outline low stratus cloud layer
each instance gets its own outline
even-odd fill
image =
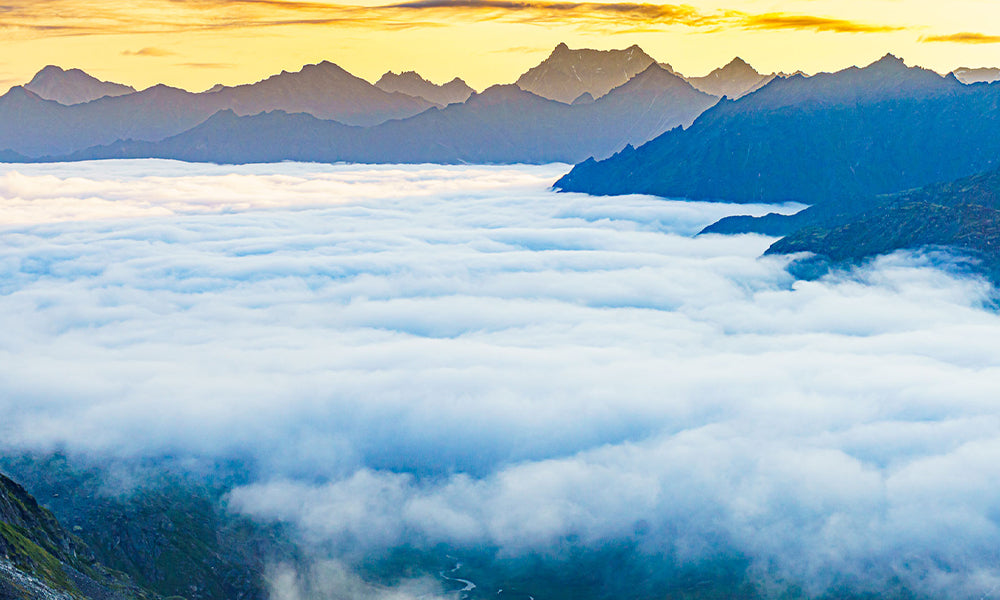
[[[696,560],[722,549],[822,588],[844,574],[878,583],[896,576],[922,589],[953,594],[984,593],[996,585],[1000,462],[1000,345],[1000,317],[987,307],[989,285],[936,268],[939,256],[896,254],[860,270],[798,283],[785,272],[786,258],[758,258],[771,240],[760,236],[693,236],[704,224],[747,207],[665,201],[647,197],[595,198],[546,190],[564,167],[489,168],[262,166],[237,169],[145,162],[9,167],[0,177],[0,330],[0,437],[10,450],[61,447],[102,456],[250,457],[257,466],[257,481],[231,493],[231,507],[254,517],[292,522],[309,538],[341,552],[376,551],[401,544],[497,545],[510,555],[552,547],[569,536],[594,546],[640,534],[641,548]]]

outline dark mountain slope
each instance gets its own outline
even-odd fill
[[[34,93],[42,98],[55,101],[65,105],[72,105],[87,102],[107,96],[120,96],[136,92],[133,87],[117,83],[101,81],[79,69],[73,69],[65,70],[57,66],[49,65],[40,70],[24,88]]]
[[[853,68],[833,74],[776,79],[761,89],[736,101],[723,101],[700,116],[690,128],[673,130],[636,149],[629,149],[605,161],[580,163],[556,184],[559,189],[597,194],[647,193],[663,196],[741,202],[778,202],[792,200],[815,204],[855,196],[862,197],[892,192],[965,176],[987,169],[1000,159],[1000,85],[963,86],[953,76],[943,77],[926,70],[908,67],[891,55],[863,69]]]
[[[560,43],[546,59],[520,76],[516,82],[517,87],[542,97],[569,104],[585,93],[590,93],[593,98],[599,98],[643,71],[656,61],[635,45],[623,50],[604,51],[588,49],[571,49],[564,43]]]
[[[538,163],[559,161],[574,162],[590,156],[607,156],[629,143],[641,143],[674,126],[689,123],[715,99],[692,88],[688,83],[653,64],[646,71],[593,103],[572,106],[538,97],[512,85],[495,86],[471,97],[468,101],[441,109],[432,109],[408,119],[390,121],[371,128],[350,127],[331,121],[322,121],[308,115],[277,112],[242,118],[232,112],[221,112],[192,130],[157,143],[123,142],[70,155],[71,160],[110,158],[173,158],[182,160],[237,163],[291,160],[330,162]]]

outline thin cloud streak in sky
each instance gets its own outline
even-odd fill
[[[288,521],[322,547],[375,552],[401,543],[495,544],[514,554],[556,547],[569,537],[589,546],[639,536],[640,552],[682,548],[693,561],[711,551],[730,551],[822,589],[846,572],[881,582],[894,576],[942,596],[986,591],[1000,580],[995,559],[1000,423],[994,395],[1000,376],[1000,316],[984,308],[992,291],[985,282],[936,269],[937,255],[898,254],[816,282],[793,282],[781,257],[757,258],[771,240],[758,236],[693,236],[703,225],[743,207],[633,197],[597,198],[546,190],[564,167],[379,167],[282,164],[233,168],[152,161],[6,167],[0,192],[60,218],[72,198],[121,206],[120,219],[8,226],[0,240],[0,437],[10,450],[64,448],[101,457],[174,456],[251,459],[259,480],[232,492],[229,505],[257,518]]]
[[[996,44],[1000,43],[1000,35],[990,35],[981,33],[969,32],[963,32],[954,34],[944,35],[921,36],[920,40],[922,42],[933,43],[938,42],[968,44]]]
[[[741,26],[748,29],[787,30],[811,30],[819,32],[852,33],[884,33],[904,30],[904,27],[869,24],[861,22],[822,17],[776,13],[746,16],[741,19]]]
[[[367,28],[380,27],[400,28],[437,25],[457,21],[504,21],[542,24],[554,21],[586,27],[629,30],[679,26],[711,31],[724,26],[757,29],[824,31],[842,33],[881,33],[902,30],[898,26],[857,22],[827,17],[781,13],[752,14],[723,7],[712,11],[702,11],[688,5],[618,2],[576,2],[533,0],[425,0],[377,6],[363,6],[329,3],[261,1],[219,2],[215,1],[170,3],[173,10],[169,19],[163,16],[161,2],[150,0],[124,10],[101,2],[94,12],[81,11],[79,3],[68,6],[68,0],[55,0],[42,4],[13,2],[6,16],[6,28],[12,32],[22,31],[60,35],[72,35],[200,31],[338,24]],[[413,13],[424,13],[432,17],[422,22],[410,23]]]
[[[126,50],[121,53],[126,56],[149,57],[164,57],[173,55],[176,53],[155,47],[145,47],[134,51]]]

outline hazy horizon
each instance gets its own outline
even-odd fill
[[[743,56],[735,55],[721,63],[709,67],[703,72],[685,72],[667,60],[651,55],[658,63],[670,65],[680,75],[686,78],[704,77],[736,60],[743,60],[762,74],[777,72],[789,74],[802,72],[805,76],[834,72],[853,67],[864,67],[877,61],[887,55],[896,56],[906,62],[907,66],[923,68],[934,71],[943,76],[960,69],[995,68],[1000,69],[1000,55],[995,64],[977,66],[959,65],[941,70],[908,61],[905,57],[887,50],[874,56],[869,60],[858,63],[844,64],[820,71],[809,72],[799,68],[775,71],[769,71],[745,60]],[[328,62],[344,67],[344,65],[330,58],[321,58],[309,62],[284,67],[281,71],[260,75],[257,79],[242,81],[232,81],[224,85],[232,87],[257,83],[285,72],[297,72],[306,67]],[[364,77],[347,69],[352,74],[374,85],[384,73],[394,73],[415,72],[424,79],[435,85],[443,85],[457,78],[469,83],[466,78],[458,74],[450,77],[446,75],[439,79],[429,78],[425,73],[411,69],[386,69],[373,76]],[[33,76],[46,67],[54,66],[66,71],[78,69],[94,77],[96,73],[72,63],[45,65],[23,81],[11,83],[4,90],[4,94],[14,87],[26,85]],[[157,81],[144,86],[134,86],[140,92],[158,85],[169,85],[194,93],[204,92],[220,84],[218,82],[203,88],[188,88],[172,85],[163,81]],[[472,87],[478,92],[493,86],[513,84],[523,72],[517,72],[511,79],[494,81]],[[106,82],[126,85],[133,85],[129,81],[116,80]],[[548,57],[552,50],[539,56],[538,62]],[[604,50],[625,50],[626,46],[601,49]],[[525,66],[525,71],[536,64],[532,63]],[[571,50],[595,49],[580,47]]]

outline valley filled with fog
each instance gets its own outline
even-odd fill
[[[597,197],[550,190],[569,165],[498,167],[280,164],[228,167],[145,160],[0,166],[0,435],[4,454],[56,451],[122,466],[167,455],[183,466],[239,460],[252,474],[225,494],[230,512],[292,526],[300,543],[347,571],[358,559],[403,547],[471,552],[490,547],[501,557],[557,556],[568,548],[597,549],[627,541],[635,555],[694,565],[721,555],[740,557],[755,576],[778,585],[790,581],[817,595],[842,586],[875,592],[891,581],[925,593],[959,597],[986,593],[1000,584],[998,563],[1000,446],[996,382],[1000,376],[1000,324],[990,283],[964,272],[941,252],[898,253],[812,281],[796,280],[786,269],[793,257],[761,255],[775,239],[758,235],[695,235],[725,215],[797,211],[801,206],[741,205],[665,200],[648,196]],[[275,585],[289,583],[276,565]]]

